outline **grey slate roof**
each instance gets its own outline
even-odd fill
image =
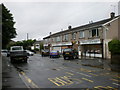
[[[75,31],[79,29],[79,30],[86,29],[93,27],[99,27],[108,22],[112,20],[112,18],[107,18],[109,19],[106,19],[99,21],[91,23],[77,27],[69,29],[55,33],[43,38],[44,39],[50,38],[50,36],[55,36],[56,35],[57,36],[63,33],[68,32]],[[116,18],[120,16],[115,16],[117,17],[113,17]]]

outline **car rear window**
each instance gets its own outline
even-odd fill
[[[20,47],[13,47],[12,50],[22,50],[22,48]]]

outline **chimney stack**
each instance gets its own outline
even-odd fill
[[[115,16],[115,13],[113,12],[110,13],[111,18],[112,20]]]
[[[68,26],[69,31],[72,27],[71,24],[70,26]]]
[[[52,33],[53,32],[48,33],[51,35]]]

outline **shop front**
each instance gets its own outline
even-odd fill
[[[60,52],[61,53],[62,53],[64,49],[68,48],[72,48],[72,43],[68,42],[61,42],[63,43],[56,44],[52,44],[52,50],[56,50]]]
[[[91,57],[94,58],[92,57],[97,58],[103,58],[103,45],[102,40],[98,39],[93,39],[91,40],[86,40],[80,41],[80,49],[82,54],[80,54],[84,57]]]

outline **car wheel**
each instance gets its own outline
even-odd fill
[[[77,55],[75,59],[78,59],[78,57]]]
[[[27,63],[27,59],[26,60],[25,58],[24,63]]]
[[[51,54],[50,57],[51,59]]]
[[[66,60],[66,57],[64,57],[64,60]]]
[[[69,57],[65,57],[65,60],[69,59]]]
[[[58,59],[60,57],[58,54]]]

